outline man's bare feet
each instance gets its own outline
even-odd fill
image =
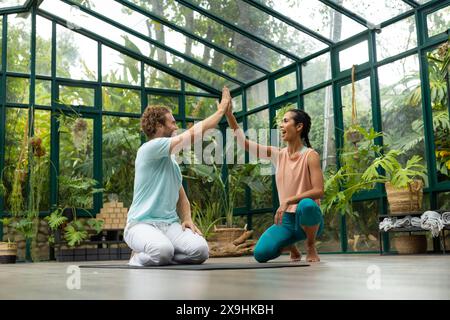
[[[320,259],[318,255],[317,251],[315,247],[315,245],[307,245],[307,254],[306,261],[309,262],[320,262]]]

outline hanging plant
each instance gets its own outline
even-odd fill
[[[363,138],[363,135],[361,134],[357,120],[357,115],[356,100],[355,96],[356,92],[355,87],[355,71],[356,67],[354,64],[352,67],[352,123],[350,127],[346,130],[345,135],[346,140],[352,143],[356,146],[356,144],[360,142]]]

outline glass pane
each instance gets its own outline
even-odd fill
[[[188,92],[207,93],[208,93],[208,92],[191,84],[186,82],[185,85],[185,91]]]
[[[416,32],[415,15],[388,26],[382,29],[382,31],[380,34],[376,34],[377,55],[377,59],[380,61],[384,59],[395,55],[413,48],[417,46],[417,37]]]
[[[390,149],[396,149],[404,151],[405,155],[400,159],[403,164],[414,155],[418,155],[424,158],[423,163],[426,166],[425,158],[424,123],[423,123],[421,98],[421,85],[419,75],[419,64],[418,57],[414,55],[383,66],[378,68],[378,72],[380,95],[380,101],[382,117],[382,126],[384,135],[383,140],[384,144],[389,146]],[[401,127],[398,123],[402,123]]]
[[[444,43],[439,47],[427,54],[429,78],[429,86],[431,99],[432,117],[433,122],[434,138],[437,172],[437,178],[438,182],[450,180],[450,136],[449,134],[450,126],[448,92],[448,79],[444,75],[446,71],[444,67],[446,55],[448,60],[448,43]]]
[[[26,78],[12,77],[7,77],[6,84],[6,102],[12,103],[16,103],[29,104],[29,92],[30,80]]]
[[[88,80],[97,81],[98,77],[98,47],[97,42],[82,35],[59,25],[57,25],[56,54],[56,75],[59,77],[80,80]]]
[[[340,70],[342,71],[350,68],[354,65],[359,65],[368,62],[369,58],[368,53],[368,41],[363,41],[349,48],[343,50],[339,52],[339,56]]]
[[[35,130],[34,136],[41,139],[41,148],[43,152],[38,156],[35,154],[36,165],[34,170],[38,179],[36,179],[36,189],[39,194],[41,194],[40,201],[40,210],[50,210],[50,170],[51,166],[50,162],[51,122],[51,115],[50,111],[40,110],[35,110],[34,120],[35,124],[34,130]]]
[[[295,72],[289,74],[275,80],[275,96],[278,97],[282,95],[296,90],[297,88],[297,81],[296,79],[297,73]]]
[[[227,141],[227,157],[226,161],[231,164],[228,166],[229,178],[229,190],[233,190],[231,191],[234,192],[234,208],[246,207],[245,190],[246,186],[243,182],[239,183],[245,176],[243,173],[246,168],[245,159],[245,149],[240,146],[237,142],[237,140],[235,137],[231,136],[234,141],[233,142]],[[233,143],[233,158],[229,159],[228,153],[229,151],[228,147],[230,143]],[[243,123],[239,122],[238,124],[242,131],[243,129]]]
[[[272,16],[242,1],[236,0],[228,0],[225,7],[220,0],[209,1],[187,0],[191,3],[198,5],[209,12],[224,19],[228,22],[245,30],[256,36],[260,37],[282,48],[299,57],[305,57],[326,47],[327,45]],[[230,13],[230,8],[234,8],[233,13]]]
[[[181,83],[180,79],[178,79],[158,69],[152,67],[146,64],[144,66],[145,87],[155,88],[168,89],[181,90]]]
[[[106,197],[110,194],[117,194],[120,202],[123,202],[125,207],[129,208],[132,202],[133,194],[134,173],[135,169],[134,163],[137,151],[141,143],[140,138],[140,119],[107,116],[103,116],[102,156],[103,154],[103,180],[104,196]]]
[[[130,57],[110,48],[106,46],[102,46],[102,82],[117,83],[135,85],[141,85],[141,73],[140,62]]]
[[[201,118],[205,118],[213,114],[217,111],[216,98],[201,97],[195,96],[186,96],[186,110],[185,112],[186,116],[196,117]]]
[[[274,215],[271,213],[264,213],[262,214],[256,214],[252,215],[252,229],[254,232],[253,238],[255,239],[259,239],[262,234],[271,226],[274,224]]]
[[[220,89],[225,85],[229,86],[231,89],[238,88],[238,84],[227,80],[194,64],[187,61],[179,56],[173,54],[156,48],[143,39],[141,39],[126,32],[119,28],[113,26],[104,21],[82,12],[74,6],[68,5],[60,1],[54,0],[44,0],[40,7],[40,9],[58,16],[68,21],[68,24],[73,28],[83,28],[113,42],[114,42],[127,49],[154,60],[163,65],[168,66],[175,70],[215,88]]]
[[[78,118],[61,115],[59,123],[59,154],[60,160],[59,165],[60,171],[60,175],[70,179],[83,178],[93,178],[93,119]],[[67,193],[71,190],[59,182],[59,198],[61,202],[65,199],[71,199]],[[92,208],[94,202],[90,202],[84,209]]]
[[[13,72],[30,73],[31,49],[31,15],[25,18],[18,15],[8,15],[8,28],[7,61],[7,70]]]
[[[260,180],[265,188],[265,192],[257,192],[252,190],[251,195],[252,202],[251,209],[272,208],[273,204],[272,199],[272,167],[269,159],[256,159],[254,156],[250,155],[250,163],[256,164],[257,162],[259,170],[254,174],[260,178]],[[269,135],[270,133],[269,110],[267,109],[248,116],[247,121],[247,128],[248,126],[247,134],[250,140],[257,142],[264,145],[270,145],[270,140]]]
[[[348,252],[373,251],[379,251],[379,240],[378,201],[366,201],[362,202],[353,202],[353,213],[357,216],[346,215],[348,241]]]
[[[450,192],[443,192],[437,194],[437,204],[439,209],[448,211],[450,207]]]
[[[440,33],[444,32],[448,29],[450,28],[450,6],[441,9],[435,12],[428,15],[427,14],[427,18],[428,36],[431,37]]]
[[[159,23],[158,21],[150,19],[146,16],[123,5],[117,2],[111,1],[90,0],[88,4],[81,0],[75,1],[88,7],[92,10],[129,28],[151,39],[156,40],[163,44],[176,50],[180,53],[184,54],[206,64],[235,78],[244,82],[254,80],[264,75],[264,74],[221,53],[212,48],[190,38],[179,32]]]
[[[324,227],[323,232],[316,240],[316,247],[319,252],[342,252],[341,241],[340,229],[341,223],[341,214],[332,212],[328,214],[324,215]]]
[[[240,56],[270,71],[275,71],[282,67],[295,62],[249,38],[244,36],[201,14],[177,2],[169,0],[164,0],[152,2],[148,1],[130,0],[136,5],[147,11],[200,37],[209,42],[228,50],[236,55]],[[236,11],[233,6],[231,10]]]
[[[141,92],[137,90],[126,89],[111,87],[103,87],[102,92],[103,110],[110,111],[123,112],[130,113],[134,113],[141,114]]]
[[[26,0],[2,0],[0,4],[0,8],[4,8],[17,6],[21,6],[25,4]]]
[[[312,123],[309,135],[309,139],[312,146],[319,154],[321,156],[322,166],[322,170],[325,171],[331,167],[332,169],[336,164],[336,160],[335,156],[336,152],[335,139],[335,133],[333,105],[332,87],[329,86],[322,89],[315,91],[304,96],[304,110],[308,113],[312,120]]]
[[[242,94],[238,96],[232,98],[233,112],[239,112],[243,110]]]
[[[178,114],[179,112],[179,100],[178,96],[174,96],[158,95],[149,94],[148,97],[148,105],[153,106],[159,105],[168,108],[172,111],[173,114]]]
[[[38,15],[36,18],[36,74],[40,75],[44,75],[51,76],[52,42],[52,22]],[[71,47],[73,44],[66,43],[67,46]]]
[[[38,105],[51,106],[51,81],[36,79],[35,86],[35,104]]]
[[[325,81],[331,79],[331,68],[330,55],[331,54],[327,53],[306,62],[302,64],[302,71],[303,89],[306,89],[312,87]]]
[[[248,111],[260,106],[262,106],[268,104],[269,100],[268,95],[268,84],[267,80],[265,80],[253,86],[252,86],[246,90],[246,97],[247,109]]]
[[[355,92],[357,115],[357,123],[362,127],[368,130],[372,127],[372,118],[371,99],[370,82],[370,78],[365,78],[355,82]],[[344,130],[350,127],[352,123],[352,86],[353,85],[349,84],[342,87],[341,89],[342,105],[344,121]]]
[[[12,205],[11,191],[12,193],[14,182],[24,192],[20,194],[25,194],[27,169],[26,151],[27,145],[22,142],[26,140],[26,129],[28,121],[28,109],[5,108],[6,114],[5,124],[6,128],[5,137],[5,148],[4,152],[5,160],[5,165],[3,171],[3,183],[6,190],[4,197],[5,210],[11,210]],[[24,201],[22,200],[18,205],[24,206]],[[22,153],[22,160],[19,159]]]
[[[357,1],[351,0],[330,0],[359,15],[375,25],[379,24],[402,13],[412,9],[413,8],[400,0],[376,0],[378,1],[364,0]]]
[[[256,1],[273,9],[310,29],[335,42],[343,40],[363,31],[365,28],[360,24],[317,0],[293,0],[293,2],[257,0]]]
[[[78,106],[94,106],[95,94],[95,89],[91,88],[86,88],[67,86],[59,85],[59,103],[67,105]]]

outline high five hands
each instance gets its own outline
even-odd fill
[[[228,114],[232,108],[232,102],[231,104],[232,98],[230,92],[231,91],[227,88],[229,87],[224,86],[222,92],[222,96],[220,102],[221,103],[217,102],[217,107],[219,112],[220,111],[224,113],[224,114]]]

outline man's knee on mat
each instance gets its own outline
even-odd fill
[[[145,246],[145,253],[150,256],[149,262],[153,264],[161,265],[168,264],[172,259],[174,255],[174,248],[172,244],[168,243],[154,243]]]

